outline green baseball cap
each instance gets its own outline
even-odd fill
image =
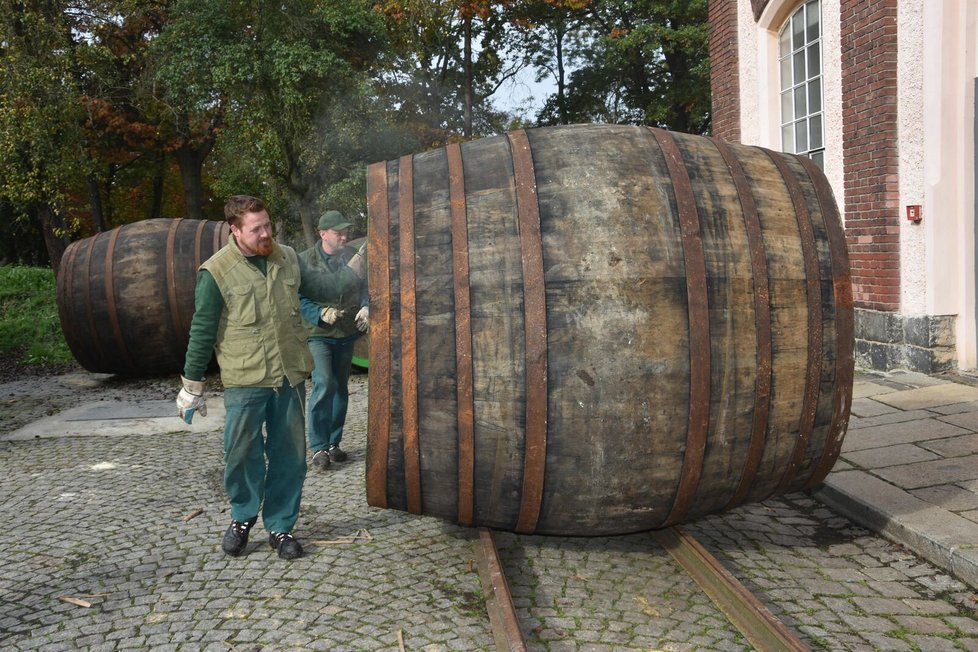
[[[350,227],[351,223],[339,211],[333,210],[328,210],[319,218],[318,227],[319,230],[328,230],[330,229],[339,231]]]

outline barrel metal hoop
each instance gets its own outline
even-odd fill
[[[169,309],[171,320],[171,340],[176,351],[186,347],[186,341],[182,341],[182,336],[186,336],[181,326],[183,322],[180,312],[180,307],[177,295],[176,269],[178,261],[175,252],[176,233],[183,219],[174,219],[168,230],[166,243],[165,256]],[[201,220],[197,232],[198,241],[201,227],[205,225],[205,221]]]
[[[119,236],[125,227],[112,230],[110,235],[106,255],[105,287],[107,302],[108,314],[112,331],[119,346],[119,352],[127,366],[129,371],[135,371],[139,369],[135,364],[126,344],[124,338],[119,320],[115,296],[113,267],[115,246]]]
[[[823,349],[821,286],[815,238],[810,216],[799,181],[787,162],[785,154],[764,150],[777,167],[787,189],[794,208],[804,262],[806,282],[807,320],[807,360],[804,392],[798,437],[783,474],[773,495],[784,493],[793,481],[812,437],[817,409]]]
[[[827,179],[809,157],[798,157],[814,185],[825,227],[832,261],[836,341],[836,364],[832,403],[833,416],[820,461],[805,487],[813,488],[823,481],[837,460],[848,424],[852,398],[852,388],[854,373],[854,327],[853,298],[847,246],[845,235]]]
[[[391,291],[389,249],[390,216],[387,162],[371,164],[367,170],[368,206],[368,284],[371,300],[369,362],[371,387],[368,396],[368,429],[370,433],[370,445],[367,450],[366,490],[368,502],[371,506],[385,508],[389,505],[386,491],[390,440],[391,375],[391,350],[390,297]]]
[[[75,275],[74,271],[75,259],[82,245],[76,241],[70,244],[66,249],[57,281],[57,295],[61,325],[70,350],[75,351],[81,347],[81,342],[74,324],[76,323],[75,306],[69,299],[74,289]]]
[[[667,165],[677,208],[681,232],[687,291],[690,352],[690,399],[685,451],[678,486],[673,504],[661,527],[669,527],[681,521],[685,516],[694,498],[702,474],[709,423],[709,408],[711,400],[711,357],[706,264],[695,197],[690,178],[677,143],[669,132],[655,128],[648,129],[658,143]]]
[[[743,167],[728,144],[718,139],[713,141],[727,166],[738,195],[745,222],[754,288],[753,299],[757,351],[755,384],[751,434],[746,458],[739,485],[724,509],[730,509],[740,504],[745,500],[756,477],[764,451],[770,412],[773,354],[769,280],[763,236],[756,203]]]
[[[520,533],[531,533],[536,530],[543,500],[547,445],[548,399],[548,379],[546,301],[541,226],[534,165],[528,135],[524,129],[507,133],[512,155],[522,260],[524,303],[526,426],[522,492],[520,508],[515,530]]]
[[[474,377],[472,353],[471,314],[467,219],[463,161],[459,143],[447,145],[446,151],[449,172],[455,317],[456,359],[456,384],[458,439],[458,522],[463,525],[471,525],[473,521],[474,503]]]
[[[85,288],[85,298],[86,314],[89,326],[88,335],[95,343],[99,353],[98,360],[106,360],[106,355],[103,348],[101,338],[95,336],[99,331],[96,326],[93,308],[92,293],[92,268],[94,248],[97,240],[101,239],[103,234],[99,234],[87,240],[89,244],[86,261]]]
[[[422,511],[420,458],[418,398],[416,267],[413,171],[413,155],[405,155],[399,159],[399,255],[400,271],[401,359],[403,418],[405,483],[408,511],[419,515]]]

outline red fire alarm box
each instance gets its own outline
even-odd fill
[[[922,218],[922,213],[920,205],[907,205],[906,207],[907,219],[912,222],[920,222]]]

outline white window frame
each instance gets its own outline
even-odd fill
[[[822,168],[825,164],[825,134],[823,64],[824,57],[821,0],[810,0],[799,5],[786,19],[778,32],[778,60],[779,114],[781,149],[786,152],[807,155]]]

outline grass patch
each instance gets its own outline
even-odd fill
[[[71,363],[74,359],[65,339],[60,323],[56,295],[56,281],[52,270],[48,268],[17,266],[0,266],[0,354],[7,356],[16,356],[18,362],[31,365],[46,365]]]

